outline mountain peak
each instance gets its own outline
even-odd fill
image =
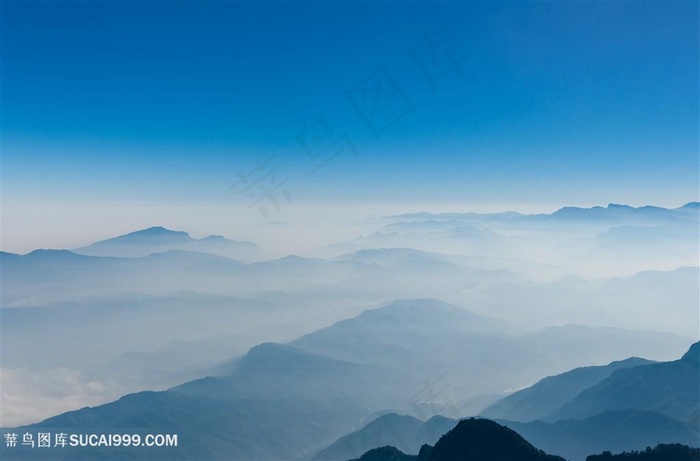
[[[686,353],[682,356],[681,360],[686,361],[691,361],[700,363],[700,342],[697,342],[692,345]]]
[[[395,322],[420,322],[423,326],[434,325],[450,326],[459,328],[482,329],[491,330],[505,327],[505,323],[497,319],[486,317],[464,308],[432,298],[394,300],[378,308],[366,310],[357,317],[357,319],[376,321],[380,320]]]
[[[120,248],[129,245],[167,245],[188,243],[193,240],[187,232],[170,230],[161,226],[152,227],[132,232],[97,242],[87,247],[77,250],[83,250],[87,248],[98,248],[117,244]]]
[[[251,348],[241,361],[241,366],[248,367],[273,367],[278,370],[286,370],[303,368],[307,369],[318,368],[325,366],[343,365],[346,363],[322,355],[289,345],[271,342],[267,342],[258,345]]]
[[[151,233],[170,232],[174,232],[162,226],[152,226],[152,227],[133,232],[134,233],[144,233],[148,232]]]
[[[404,453],[393,446],[386,446],[382,447],[378,447],[368,451],[359,458],[352,460],[353,461],[413,461],[415,457]]]
[[[52,260],[57,261],[78,260],[82,259],[87,260],[89,256],[80,254],[69,250],[61,249],[36,249],[24,255],[35,260],[40,260],[47,261]]]
[[[74,250],[78,254],[95,256],[136,257],[144,257],[156,253],[161,253],[172,250],[192,251],[202,253],[207,253],[238,260],[252,259],[257,255],[258,246],[250,242],[230,240],[220,235],[210,235],[201,239],[192,238],[187,232],[173,230],[160,226],[154,226],[97,242]]]
[[[120,237],[125,237],[132,236],[130,237],[143,236],[178,236],[190,238],[189,233],[182,231],[177,231],[171,230],[161,226],[154,226],[152,227],[136,231],[126,234]]]
[[[565,461],[561,457],[549,455],[533,446],[516,432],[493,421],[486,419],[469,418],[461,420],[454,428],[438,440],[430,453],[429,460],[434,461],[442,460],[461,461],[475,460],[484,461],[520,460],[525,461]]]
[[[697,211],[699,206],[697,202],[690,202],[682,207],[674,209],[665,208],[651,205],[647,205],[636,207],[624,204],[610,203],[605,207],[601,206],[595,206],[587,208],[569,206],[561,208],[550,215],[532,215],[544,219],[554,218],[577,219],[587,219],[596,220],[609,221],[632,222],[661,222],[661,223],[682,221],[688,219],[687,215],[689,211]]]
[[[223,241],[227,240],[224,236],[220,235],[213,234],[203,238],[199,241]]]

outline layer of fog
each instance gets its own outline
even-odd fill
[[[175,250],[139,258],[91,257],[62,252],[36,252],[26,256],[3,255],[2,292],[3,318],[2,426],[30,423],[69,409],[106,402],[131,391],[164,388],[225,369],[227,363],[263,341],[285,342],[394,299],[437,298],[510,323],[517,334],[557,325],[576,324],[669,332],[688,339],[688,343],[699,338],[698,211],[693,210],[679,220],[657,217],[602,220],[573,219],[562,222],[537,217],[519,220],[479,215],[408,215],[322,222],[317,217],[304,225],[264,224],[265,233],[214,231],[236,240],[254,240],[262,249],[261,261],[244,263],[217,255]],[[293,251],[288,239],[305,238],[304,252]],[[250,237],[275,235],[278,243],[272,247]],[[299,252],[305,257],[267,257]],[[675,358],[661,354],[649,359],[664,360]],[[103,237],[113,237],[120,232],[105,231]],[[80,241],[72,249],[91,243]],[[175,230],[191,230],[183,224]]]

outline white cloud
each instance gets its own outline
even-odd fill
[[[0,415],[0,425],[4,427],[10,427],[37,422],[63,412],[89,406],[97,405],[117,398],[119,391],[106,383],[90,379],[78,371],[67,368],[57,368],[36,370],[0,368],[0,378],[2,382],[2,409]]]

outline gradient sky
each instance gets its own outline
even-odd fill
[[[482,204],[603,204],[614,202],[676,206],[699,198],[699,2],[406,3],[198,2],[2,2],[2,198],[4,203],[104,201],[186,203],[226,203],[246,210],[253,199],[229,189],[243,173],[253,171],[258,160],[272,159],[264,169],[277,168],[268,179],[286,187],[295,204],[326,202],[477,205]],[[345,134],[327,153],[351,139],[357,157],[347,148],[314,172],[325,154],[314,151],[315,160],[304,151],[297,137],[321,118],[326,136],[316,139],[316,150]],[[14,217],[4,209],[5,225]],[[381,83],[381,99],[372,98]]]

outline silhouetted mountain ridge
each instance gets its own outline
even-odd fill
[[[700,362],[700,342],[695,342],[690,348],[682,357],[681,360],[687,362],[696,363]]]
[[[697,417],[700,412],[700,344],[695,342],[679,360],[649,364],[617,370],[607,378],[583,391],[576,397],[546,418],[550,421],[572,418],[585,418],[605,411],[631,409],[655,411],[682,421],[689,421]]]
[[[412,460],[420,461],[566,461],[561,457],[549,455],[533,446],[514,431],[491,420],[471,418],[459,421],[456,426],[440,438],[434,446],[424,445],[417,456],[407,455],[393,447],[384,447],[368,451],[358,460],[385,461],[391,460],[404,461]]]
[[[516,431],[532,443],[548,452],[562,456],[571,461],[584,461],[586,455],[607,450],[619,452],[625,450],[638,450],[657,443],[679,443],[696,446],[700,443],[700,436],[697,425],[679,421],[657,412],[631,409],[606,411],[587,418],[561,420],[554,422],[533,421],[529,422],[515,422],[500,420],[498,422]]]
[[[458,461],[564,461],[563,458],[546,454],[545,452],[536,448],[517,433],[491,420],[471,418],[460,421],[456,427],[440,438],[431,451],[428,461],[439,461],[443,460]]]
[[[532,386],[514,393],[497,401],[482,412],[481,417],[507,419],[513,421],[529,421],[543,418],[555,411],[573,399],[584,390],[598,383],[609,376],[615,371],[622,368],[628,368],[655,362],[639,358],[630,358],[625,360],[615,361],[605,366],[594,366],[577,368],[559,375],[552,376],[542,379]]]
[[[455,426],[458,421],[442,416],[435,416],[424,422],[412,416],[389,413],[377,418],[358,430],[341,438],[326,448],[318,452],[312,459],[316,461],[344,461],[376,448],[384,446],[390,446],[409,454],[417,454],[421,446],[425,444],[433,444],[444,434]]]
[[[108,404],[59,415],[49,421],[56,426],[100,429],[119,427],[171,427],[173,431],[189,434],[174,459],[289,459],[310,458],[316,452],[351,431],[362,420],[390,408],[415,410],[423,403],[433,407],[439,402],[431,394],[416,395],[427,381],[451,372],[439,388],[452,385],[439,399],[443,400],[461,396],[476,384],[492,389],[519,376],[520,369],[533,371],[533,353],[538,357],[536,365],[548,369],[581,360],[581,348],[603,338],[614,337],[619,350],[640,350],[640,346],[657,349],[666,342],[652,340],[656,336],[605,329],[577,329],[561,335],[551,331],[522,336],[476,331],[491,326],[492,320],[452,305],[433,300],[419,299],[392,303],[323,329],[288,344],[265,343],[250,349],[248,354],[236,362],[229,375],[196,380],[163,392],[134,394]],[[606,348],[587,348],[586,353],[605,357]],[[463,401],[452,404],[464,412]],[[257,443],[246,442],[251,436]],[[117,458],[121,453],[109,452]]]
[[[591,455],[586,458],[586,461],[700,461],[700,449],[694,448],[679,444],[658,444],[655,448],[647,447],[647,449],[642,451],[625,452],[618,454],[613,454],[608,451],[598,455]]]
[[[690,202],[676,208],[667,208],[649,205],[634,207],[628,205],[611,203],[606,206],[581,207],[571,206],[565,206],[551,213],[525,214],[514,212],[486,213],[475,213],[471,212],[459,213],[436,213],[422,212],[399,215],[388,217],[395,220],[406,219],[418,220],[425,222],[432,220],[438,222],[453,221],[462,222],[496,220],[505,221],[529,220],[536,219],[540,220],[575,219],[611,219],[630,218],[634,219],[645,218],[669,220],[678,220],[687,219],[687,213],[697,213],[700,208],[700,202]]]
[[[137,257],[141,257],[170,250],[180,250],[210,253],[232,258],[246,260],[257,255],[259,249],[253,242],[231,240],[219,235],[212,235],[199,239],[192,238],[187,232],[170,230],[161,226],[152,227],[96,242],[90,245],[74,249],[73,251],[80,254],[98,256]]]
[[[406,454],[394,447],[390,446],[384,446],[369,450],[359,458],[352,460],[353,461],[416,461],[416,456]]]

